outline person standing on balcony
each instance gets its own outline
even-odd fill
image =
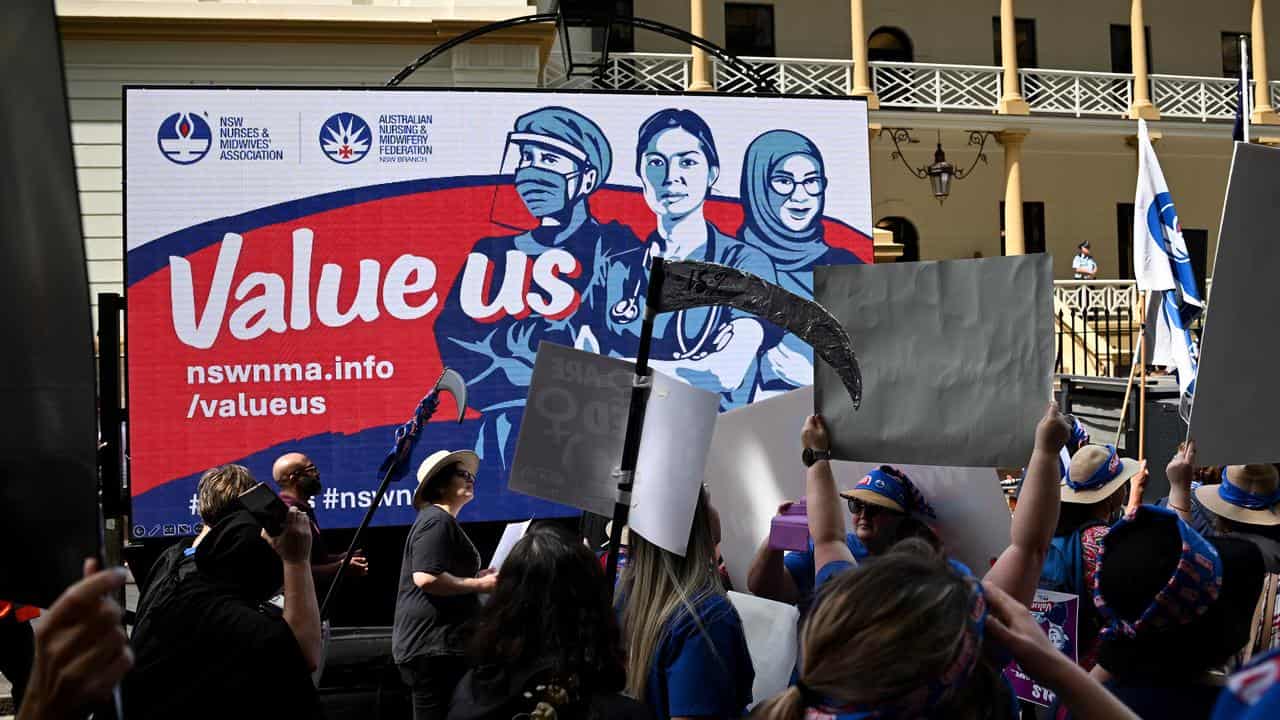
[[[1078,254],[1074,257],[1072,265],[1075,280],[1091,280],[1096,279],[1097,271],[1097,264],[1096,259],[1091,255],[1090,244],[1087,240],[1082,242],[1078,246]]]

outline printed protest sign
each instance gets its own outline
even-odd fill
[[[865,390],[861,407],[856,412],[837,374],[819,360],[816,369],[817,408],[829,422],[835,459],[971,467],[1022,467],[1031,455],[1035,426],[1051,396],[1054,347],[1051,256],[1035,254],[1015,257],[866,266],[819,267],[815,272],[815,298],[837,317],[848,332],[859,357]]]
[[[511,491],[508,483],[538,343],[544,340],[616,357],[634,357],[644,313],[643,279],[653,255],[734,265],[809,299],[814,265],[871,262],[873,255],[865,104],[861,99],[423,89],[129,88],[125,97],[125,228],[134,537],[163,535],[172,524],[192,524],[191,498],[201,471],[220,463],[237,461],[262,478],[283,451],[303,451],[323,469],[327,485],[315,504],[321,527],[356,526],[372,498],[369,488],[401,409],[448,365],[468,380],[471,407],[462,425],[432,422],[409,467],[437,448],[472,448],[482,457],[475,500],[462,510],[461,520],[513,520],[574,514],[574,509]],[[655,368],[718,395],[722,410],[813,382],[812,351],[803,343],[723,308],[699,308],[658,318],[651,357]],[[405,525],[414,517],[408,493],[396,489],[374,522]],[[674,249],[668,239],[675,226],[706,232],[706,244]],[[675,196],[663,188],[667,181],[686,188]]]
[[[1065,654],[1074,662],[1079,662],[1078,634],[1079,596],[1072,594],[1038,589],[1030,610],[1032,615],[1047,635],[1054,646]],[[1054,703],[1055,693],[1022,671],[1016,663],[1010,663],[1004,672],[1016,696],[1023,700],[1046,707]]]
[[[613,514],[618,482],[612,472],[620,463],[634,373],[633,363],[544,342],[538,351],[510,483],[512,490],[606,516]],[[646,410],[629,517],[630,530],[670,551],[683,556],[717,416],[717,396],[655,371]]]

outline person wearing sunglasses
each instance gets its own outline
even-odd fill
[[[936,518],[934,510],[904,472],[885,464],[862,478],[854,488],[841,494],[851,514],[854,531],[846,534],[846,544],[856,560],[883,553],[900,540],[910,537],[920,537],[937,548],[941,545],[936,536],[919,517]],[[759,550],[749,572],[748,587],[753,594],[777,601],[798,605],[802,613],[807,610],[814,590],[815,566],[812,540],[808,551],[784,553],[771,548],[767,537]],[[803,459],[806,467],[830,458],[829,446],[815,447],[806,445]],[[786,510],[788,503],[778,509],[780,513]]]
[[[440,450],[425,459],[417,472],[419,483],[412,499],[417,515],[406,540],[401,567],[392,634],[392,654],[404,682],[411,690],[414,720],[446,718],[453,691],[466,670],[463,626],[477,616],[481,607],[478,595],[493,592],[497,583],[497,570],[484,568],[477,549],[456,519],[462,508],[474,498],[479,458],[474,452]]]
[[[280,488],[279,496],[287,505],[297,508],[308,517],[312,528],[311,564],[318,595],[322,597],[328,587],[328,583],[337,572],[346,554],[329,552],[321,533],[311,499],[320,493],[323,488],[320,471],[311,459],[299,452],[290,452],[281,456],[274,462],[272,470],[273,479]],[[363,577],[368,571],[368,560],[358,548],[350,561],[348,572]]]
[[[813,266],[860,263],[856,255],[847,250],[830,246],[825,242],[822,216],[829,187],[822,155],[815,144],[803,135],[787,130],[771,130],[755,138],[745,151],[739,193],[745,216],[737,237],[744,244],[764,253],[775,265],[780,287],[805,298],[813,298]],[[813,384],[812,352],[806,344],[793,335],[787,334],[767,348],[758,373],[756,399]]]

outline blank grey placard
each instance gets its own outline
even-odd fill
[[[1033,446],[1035,426],[1050,398],[1054,353],[1051,256],[1040,254],[989,259],[822,267],[815,268],[815,297],[847,328],[860,361],[865,386],[861,409],[855,411],[836,373],[820,360],[815,361],[816,408],[828,420],[836,459],[961,467],[1016,467],[1026,464]]]
[[[538,348],[509,481],[510,489],[531,496],[560,503],[605,516],[613,514],[618,482],[611,474],[620,463],[635,366],[623,360],[590,353],[543,341]]]
[[[1280,275],[1280,245],[1276,241],[1276,228],[1280,226],[1280,150],[1237,143],[1229,177],[1213,275],[1212,295],[1205,319],[1190,431],[1197,446],[1197,464],[1206,465],[1280,462],[1280,440],[1274,422],[1280,398],[1276,369],[1280,351],[1280,325],[1277,321],[1277,305],[1280,300],[1277,279]]]

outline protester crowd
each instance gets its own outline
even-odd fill
[[[750,593],[801,608],[798,658],[789,689],[771,698],[752,698],[756,665],[719,564],[720,522],[708,491],[700,491],[684,556],[668,552],[632,530],[617,586],[608,588],[600,559],[581,538],[555,525],[533,525],[498,569],[488,568],[456,517],[473,496],[480,457],[467,450],[435,452],[418,469],[417,515],[403,546],[391,651],[413,701],[413,719],[596,718],[942,718],[1257,718],[1280,717],[1280,602],[1280,476],[1270,464],[1199,469],[1191,442],[1168,463],[1170,494],[1153,505],[1141,505],[1145,467],[1089,439],[1051,404],[1039,423],[1011,524],[1009,544],[989,568],[969,568],[948,555],[951,540],[932,523],[941,513],[902,470],[882,465],[851,488],[838,488],[832,472],[828,434],[822,417],[810,416],[802,429],[809,548],[788,554],[762,542],[747,577]],[[320,490],[320,472],[306,457],[290,453],[277,462],[273,478],[289,510],[274,535],[239,498],[259,484],[243,466],[211,468],[199,481],[198,504],[205,531],[163,554],[148,574],[131,637],[121,629],[122,609],[109,597],[124,584],[123,572],[86,563],[85,576],[42,616],[35,632],[35,659],[19,712],[20,720],[85,717],[112,705],[118,687],[125,717],[316,718],[323,714],[312,674],[323,662],[324,646],[317,588],[344,558],[316,547],[320,533],[306,500]],[[1077,662],[1056,648],[1028,609],[1039,588],[1081,597]],[[1004,671],[1011,662],[1057,696],[1052,707],[1033,711],[1017,699]],[[362,572],[368,560],[353,555],[351,565]]]

